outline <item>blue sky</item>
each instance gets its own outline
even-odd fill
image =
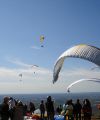
[[[96,65],[84,60],[80,59],[76,59],[70,58],[72,59],[65,60],[59,79],[54,85],[52,84],[53,74],[53,68],[55,62],[62,52],[75,45],[80,44],[87,44],[95,46],[100,48],[100,1],[98,0],[40,0],[2,0],[0,3],[0,85],[1,85],[0,89],[0,93],[44,93],[59,92],[57,93],[65,92],[68,85],[74,81],[78,79],[93,77],[100,77],[99,70],[91,71],[89,70]],[[100,85],[96,83],[88,82],[81,83],[72,88],[72,92],[89,92],[87,91],[96,92],[94,91],[100,92]],[[40,38],[42,34],[45,38],[43,42],[44,48],[41,47]],[[29,67],[33,65],[37,65],[40,67]],[[22,78],[19,77],[20,72],[22,74]],[[22,79],[22,81],[18,80]],[[35,75],[34,73],[35,70]]]

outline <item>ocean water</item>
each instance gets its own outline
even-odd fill
[[[4,96],[6,96],[13,97],[14,99],[22,101],[24,103],[29,104],[29,102],[34,102],[36,108],[38,108],[41,100],[42,100],[46,101],[47,97],[47,96],[51,96],[53,101],[54,101],[54,103],[55,107],[56,107],[61,104],[62,106],[66,101],[67,100],[72,99],[74,104],[78,98],[79,100],[80,98],[81,103],[82,103],[84,99],[88,98],[90,100],[92,107],[93,111],[93,115],[94,114],[99,111],[97,107],[97,103],[98,105],[100,102],[100,93],[98,92],[89,92],[87,93],[63,93],[57,94],[59,93],[55,94],[57,93],[53,94],[54,93],[49,94],[51,93],[45,94],[8,94],[0,95],[0,103],[2,103]]]

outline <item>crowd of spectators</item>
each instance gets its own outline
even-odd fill
[[[54,101],[53,101],[51,96],[48,96],[46,100],[47,101],[41,100],[41,101],[39,105],[40,115],[40,119],[43,120],[45,119],[49,120],[55,120],[53,119],[57,120],[55,116],[54,118],[55,115],[61,116],[59,115],[64,116],[64,120],[91,120],[92,113],[92,109],[90,101],[88,99],[84,99],[83,102],[79,102],[81,101],[78,99],[77,100],[74,104],[72,100],[72,99],[66,101],[65,104],[61,105],[61,104],[55,107],[55,105]],[[35,109],[36,110],[35,106],[33,102],[30,102],[29,105],[23,104],[20,100],[16,100],[11,97],[4,97],[2,104],[0,106],[0,116],[1,120],[24,120],[24,116],[26,116],[28,114],[34,114]],[[47,113],[47,117],[45,118],[45,112]]]
[[[80,101],[78,98],[75,104],[74,102],[73,104],[72,100],[73,99],[66,101],[66,102],[63,107],[63,110],[61,114],[64,115],[66,120],[91,120],[92,113],[92,109],[90,101],[88,99],[84,99],[83,103],[80,103]]]

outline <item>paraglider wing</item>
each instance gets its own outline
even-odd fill
[[[40,67],[37,65],[32,65],[32,67]]]
[[[40,66],[37,65],[32,65],[31,68],[36,68]],[[35,75],[35,70],[34,73]]]
[[[82,44],[78,44],[80,45],[77,45],[65,51],[65,52],[61,54],[59,58],[57,60],[54,66],[53,75],[53,82],[54,84],[57,80],[59,75],[59,73],[62,67],[64,61],[66,57],[80,58],[83,59],[87,60],[94,63],[99,66],[100,66],[100,49],[93,46]]]
[[[76,81],[72,83],[67,87],[67,91],[70,91],[70,88],[74,85],[80,82],[85,81],[97,82],[100,83],[100,79],[96,78],[90,78],[88,79],[81,79]]]

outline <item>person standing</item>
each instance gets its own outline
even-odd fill
[[[91,120],[92,113],[92,109],[90,101],[87,99],[85,99],[83,103],[83,108],[82,108],[84,116],[84,120]]]
[[[13,114],[15,105],[15,101],[12,97],[8,98],[10,99],[9,102],[9,115],[11,120],[13,120]]]
[[[9,101],[9,97],[4,97],[3,104],[2,102],[1,109],[1,120],[8,120],[9,118],[9,107],[8,103]]]
[[[23,103],[21,101],[17,101],[17,102],[14,108],[13,119],[14,120],[24,120],[24,114]]]
[[[35,109],[35,106],[33,102],[31,102],[29,103],[30,111],[31,114],[34,113]]]
[[[40,109],[41,115],[41,119],[44,119],[45,109],[44,101],[42,100],[41,99]]]
[[[47,115],[47,119],[50,120],[54,120],[54,106],[51,96],[50,96],[48,97],[47,98],[46,105]]]
[[[73,120],[73,107],[72,100],[68,100],[67,102],[66,111],[66,119],[69,120]]]
[[[75,114],[74,114],[76,118],[76,120],[79,120],[77,119],[81,120],[81,114],[82,106],[79,99],[77,99],[77,101],[74,107],[75,109]]]

